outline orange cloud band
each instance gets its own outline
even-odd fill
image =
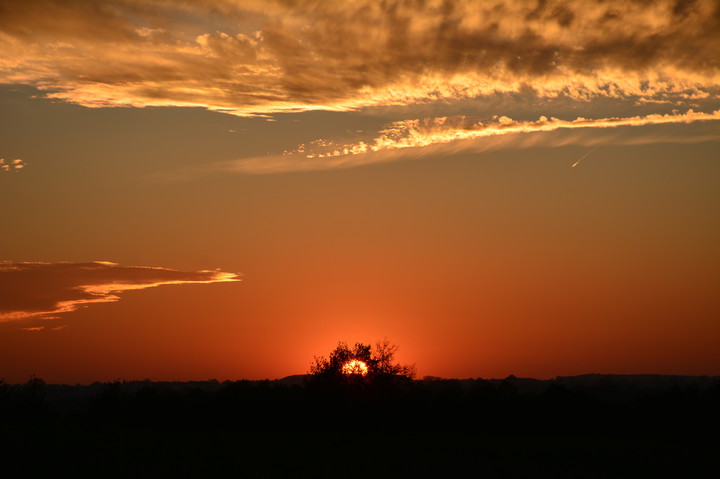
[[[97,261],[89,263],[46,263],[12,262],[0,263],[0,290],[4,291],[0,304],[0,321],[11,321],[36,317],[47,319],[52,315],[74,311],[81,307],[93,303],[112,302],[120,300],[118,294],[131,290],[136,290],[172,284],[200,284],[241,281],[238,274],[216,271],[186,272],[164,268],[152,267],[123,267],[114,263]]]
[[[655,114],[642,116],[601,118],[597,119],[578,118],[570,121],[541,116],[537,121],[516,121],[505,116],[495,117],[490,121],[480,122],[464,116],[406,120],[392,123],[374,139],[347,144],[337,144],[328,140],[317,140],[307,145],[301,145],[297,150],[276,156],[240,159],[218,165],[221,169],[251,174],[266,174],[293,171],[304,171],[355,167],[367,164],[399,160],[411,153],[444,154],[470,150],[479,151],[500,147],[542,146],[543,141],[535,136],[532,140],[522,141],[517,139],[517,134],[528,133],[546,133],[559,130],[602,129],[651,125],[673,124],[720,120],[720,110],[709,112],[697,112],[690,110],[682,114]],[[708,136],[684,137],[679,141],[705,141],[709,139],[717,140],[719,135]],[[491,138],[498,138],[513,135],[511,143],[490,142]],[[673,141],[670,137],[653,141]],[[640,141],[637,137],[634,142]]]
[[[480,122],[472,123],[468,117],[444,117],[419,120],[409,120],[394,122],[369,144],[362,142],[342,146],[324,153],[306,153],[306,158],[318,158],[366,153],[373,151],[423,147],[435,144],[515,133],[544,132],[562,129],[591,128],[604,128],[626,126],[636,126],[673,123],[688,123],[705,120],[720,120],[720,109],[711,113],[696,112],[690,110],[684,114],[658,114],[620,118],[587,119],[581,117],[571,121],[542,117],[536,121],[516,121],[504,116],[497,117],[493,122],[487,123]],[[333,145],[329,142],[322,142],[326,145]]]

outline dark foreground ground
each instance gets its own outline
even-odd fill
[[[4,477],[407,477],[473,477],[484,478],[557,477],[580,478],[715,477],[720,467],[720,378],[664,376],[609,376],[591,375],[545,381],[527,379],[390,381],[381,385],[353,384],[306,384],[298,377],[275,381],[202,382],[184,383],[121,382],[76,386],[47,385],[36,379],[24,385],[0,385],[0,475]]]

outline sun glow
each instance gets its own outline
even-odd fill
[[[360,375],[365,376],[368,372],[368,367],[366,363],[362,361],[354,359],[356,360],[351,360],[345,363],[342,368],[342,373],[349,375]]]

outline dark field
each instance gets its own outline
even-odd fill
[[[398,381],[375,386],[362,383],[335,385],[307,383],[301,376],[277,381],[200,382],[182,383],[122,382],[75,386],[47,385],[38,380],[0,387],[0,446],[5,477],[31,477],[47,475],[114,477],[477,477],[481,478],[534,477],[630,478],[643,477],[699,477],[715,474],[720,446],[720,382],[719,378],[668,376],[611,376],[589,375],[545,381],[510,377],[503,380],[442,380]]]

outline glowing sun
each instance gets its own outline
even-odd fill
[[[366,363],[357,359],[353,359],[345,363],[342,368],[342,373],[349,375],[360,375],[365,376],[368,372],[368,367]]]

